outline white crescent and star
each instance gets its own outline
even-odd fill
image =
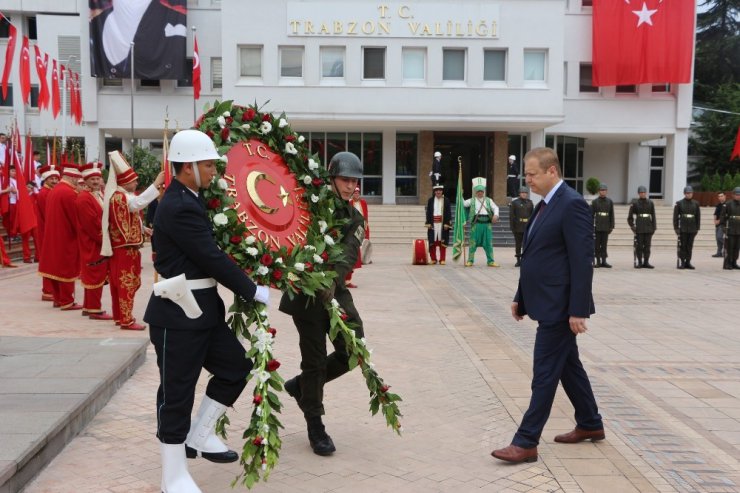
[[[193,70],[199,68],[200,64],[199,54],[196,52],[194,52],[194,57]]]
[[[652,18],[653,15],[658,12],[658,8],[654,9],[648,9],[646,2],[643,1],[641,10],[634,10],[631,12],[638,17],[637,23],[637,27],[639,27],[643,24],[653,25]],[[625,0],[626,4],[630,5],[630,0]],[[663,0],[659,0],[659,4],[663,2]]]

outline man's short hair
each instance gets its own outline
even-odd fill
[[[178,162],[170,162],[171,166],[172,165],[174,172],[175,175],[181,174],[179,173],[181,172],[183,165],[186,163]]]
[[[557,176],[560,177],[562,176],[560,163],[557,154],[553,149],[545,147],[533,148],[525,154],[524,161],[526,161],[531,158],[537,159],[540,169],[546,171],[549,167],[554,166],[556,167]]]

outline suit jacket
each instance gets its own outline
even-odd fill
[[[567,321],[570,316],[586,318],[595,312],[592,289],[594,242],[591,210],[583,197],[563,182],[542,212],[537,218],[544,201],[540,202],[535,209],[526,231],[521,260],[520,278],[514,301],[518,303],[519,315],[528,315],[535,321],[556,322]]]
[[[212,225],[202,201],[177,180],[173,180],[160,200],[154,220],[153,248],[156,252],[154,267],[163,278],[172,278],[184,273],[188,280],[212,278],[246,300],[253,300],[257,287],[247,276],[217,245],[214,239]],[[174,329],[211,329],[225,320],[225,308],[216,287],[192,291],[203,314],[197,319],[189,319],[180,307],[171,301],[152,294],[143,319],[153,325]]]

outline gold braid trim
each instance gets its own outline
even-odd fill
[[[102,282],[98,284],[87,284],[81,281],[81,284],[83,288],[90,289],[96,289],[101,287],[104,286],[107,281],[107,276],[106,279]]]
[[[42,277],[44,277],[55,281],[66,282],[75,282],[79,277],[80,276],[76,276],[72,278],[64,278],[45,273],[39,272],[37,274]]]

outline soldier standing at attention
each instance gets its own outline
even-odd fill
[[[642,268],[653,269],[654,267],[649,263],[649,259],[651,251],[651,243],[652,237],[657,227],[656,217],[654,204],[651,200],[647,198],[647,188],[644,186],[638,186],[638,199],[633,200],[628,213],[628,223],[632,231],[636,236],[635,254],[637,261],[635,268]]]
[[[615,225],[614,208],[613,201],[607,197],[608,186],[602,182],[599,187],[599,197],[593,200],[591,206],[593,217],[595,236],[595,262],[594,267],[598,267],[611,268],[612,266],[606,262],[608,236],[613,230]]]
[[[735,187],[733,194],[733,200],[726,203],[721,222],[727,237],[727,246],[723,268],[727,270],[732,269],[740,269],[738,265],[738,258],[740,250],[740,187]]]
[[[510,204],[510,228],[515,238],[515,254],[516,260],[515,267],[520,267],[521,263],[522,247],[524,235],[528,223],[533,211],[534,206],[532,201],[528,197],[529,190],[525,185],[519,188],[519,197],[513,200]]]
[[[329,315],[325,305],[335,299],[347,315],[358,339],[364,335],[362,322],[350,292],[345,283],[346,274],[351,270],[356,261],[360,246],[365,234],[364,219],[358,210],[348,203],[362,175],[363,167],[359,158],[351,152],[339,152],[332,157],[328,167],[330,185],[336,196],[329,199],[334,201],[334,217],[339,220],[346,219],[346,223],[341,227],[343,254],[343,259],[332,266],[337,275],[331,287],[321,291],[313,298],[299,292],[292,298],[286,294],[282,296],[279,309],[292,317],[299,334],[299,346],[301,354],[301,373],[285,382],[285,391],[295,398],[306,419],[309,442],[314,453],[323,456],[331,455],[336,449],[331,437],[326,433],[322,418],[325,413],[323,402],[325,384],[349,372],[349,356],[344,342],[340,336],[333,342],[334,352],[327,356],[326,341],[331,325]]]
[[[679,258],[680,262],[678,269],[696,269],[691,263],[694,239],[700,228],[700,207],[698,202],[693,199],[693,188],[687,185],[684,189],[684,199],[677,202],[674,208],[673,219],[674,230],[679,238]]]

